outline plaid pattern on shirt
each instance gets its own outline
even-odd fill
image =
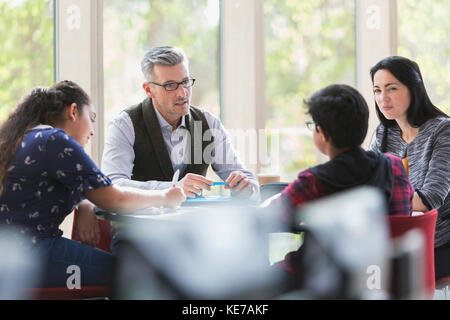
[[[282,220],[287,222],[292,220],[295,212],[297,208],[311,201],[331,194],[332,192],[328,191],[312,173],[308,168],[299,174],[297,179],[288,185],[284,190],[281,195],[276,201],[276,206],[281,215]],[[388,215],[411,215],[412,211],[412,200],[414,193],[414,189],[410,183],[404,167],[400,159],[387,153],[386,155],[390,161],[392,166],[393,182],[392,196],[388,205]]]
[[[389,159],[391,161],[393,174],[393,189],[392,196],[391,200],[388,205],[389,212],[387,213],[390,215],[411,215],[412,211],[412,201],[414,194],[414,189],[410,182],[402,162],[400,158],[397,157],[390,154],[385,154]]]

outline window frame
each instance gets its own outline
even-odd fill
[[[103,0],[55,0],[55,35],[54,39],[55,55],[55,82],[59,81],[69,79],[77,83],[88,93],[96,110],[97,115],[94,128],[96,133],[92,141],[86,148],[86,152],[90,155],[97,165],[100,165],[103,151],[104,137],[103,131],[104,111],[104,83],[103,60]]]

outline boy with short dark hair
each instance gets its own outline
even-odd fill
[[[270,211],[278,211],[283,220],[289,223],[293,220],[294,215],[298,208],[310,201],[359,186],[367,185],[379,188],[384,194],[386,199],[388,215],[410,215],[412,211],[412,200],[414,192],[402,163],[400,159],[392,155],[363,150],[361,146],[367,133],[369,113],[367,103],[358,91],[347,85],[331,85],[315,93],[305,101],[312,120],[306,123],[313,131],[313,137],[316,147],[324,154],[328,156],[330,160],[323,164],[310,168],[299,173],[298,178],[287,186],[282,193],[272,198],[265,203]],[[287,254],[284,261],[278,264],[291,273],[295,271],[290,262],[297,252]]]

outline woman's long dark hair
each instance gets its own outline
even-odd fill
[[[8,118],[0,127],[0,196],[3,191],[3,181],[7,174],[8,169],[20,142],[27,131],[40,124],[52,125],[59,121],[65,108],[76,102],[79,113],[82,113],[84,106],[90,104],[90,99],[84,90],[75,83],[70,81],[61,81],[48,88],[37,87],[24,97]]]
[[[371,68],[370,72],[373,84],[376,72],[380,70],[388,70],[396,78],[410,90],[411,102],[407,111],[407,119],[409,124],[413,127],[419,127],[429,120],[438,117],[448,117],[445,113],[436,107],[431,101],[426,91],[422,76],[419,67],[417,63],[404,57],[396,56],[390,56],[378,62],[375,66]],[[378,117],[384,128],[382,143],[380,148],[382,152],[386,152],[387,134],[389,128],[396,125],[396,120],[387,120],[381,112],[379,107],[375,101],[376,110]]]

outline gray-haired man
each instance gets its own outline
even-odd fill
[[[109,124],[102,161],[102,171],[110,177],[114,183],[146,189],[162,189],[170,187],[174,172],[179,169],[181,179],[177,184],[183,188],[188,197],[193,197],[202,189],[211,190],[210,185],[214,182],[204,177],[210,164],[220,178],[229,184],[228,188],[235,193],[255,199],[259,196],[258,183],[253,173],[244,169],[231,144],[230,140],[219,119],[207,111],[190,105],[192,89],[195,80],[190,77],[188,59],[181,48],[163,46],[153,48],[145,54],[141,65],[146,81],[143,85],[147,98],[142,102],[125,110]]]

